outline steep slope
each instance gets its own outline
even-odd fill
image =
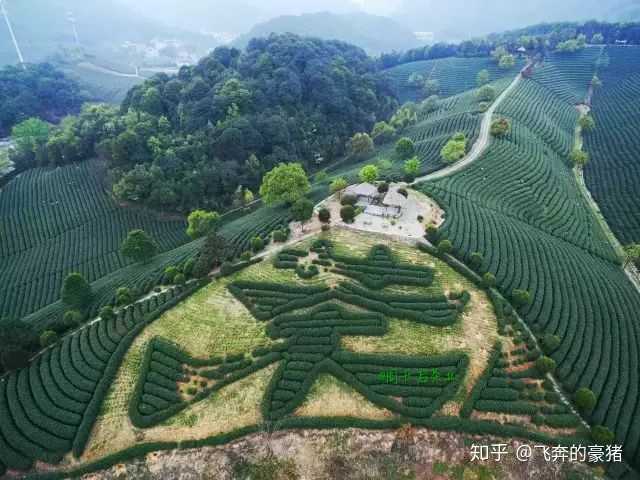
[[[640,296],[617,263],[615,253],[579,191],[566,158],[573,145],[573,134],[578,115],[572,104],[562,96],[533,80],[522,82],[497,113],[512,120],[512,132],[504,139],[494,141],[482,158],[464,170],[450,177],[420,185],[421,190],[435,197],[447,211],[443,234],[452,240],[457,252],[468,260],[472,252],[479,252],[484,256],[483,269],[494,274],[501,290],[509,295],[515,288],[531,291],[533,303],[522,311],[526,320],[536,331],[560,335],[562,346],[552,355],[559,365],[558,374],[569,392],[585,385],[597,394],[598,402],[591,416],[593,424],[604,424],[616,432],[616,440],[625,445],[626,458],[637,466],[640,462],[640,399],[639,384],[640,326],[637,322],[637,313],[640,309]]]
[[[640,150],[640,141],[637,134],[640,124],[640,112],[637,105],[637,100],[640,96],[640,47],[607,47],[598,75],[603,83],[602,87],[595,91],[592,102],[592,113],[596,122],[596,130],[585,133],[585,148],[592,157],[584,172],[587,185],[616,236],[624,245],[640,242],[640,162],[638,157]]]

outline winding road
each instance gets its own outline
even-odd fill
[[[528,64],[516,77],[513,81],[498,97],[484,114],[479,137],[468,154],[460,160],[454,164],[427,175],[415,179],[412,186],[422,182],[443,178],[461,170],[480,158],[486,150],[490,143],[491,138],[490,133],[494,113],[504,100],[516,87],[523,78],[523,73],[529,66]]]

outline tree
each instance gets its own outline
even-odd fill
[[[174,266],[170,266],[165,269],[163,276],[164,283],[169,284],[170,284],[174,283],[175,277],[180,273],[178,269]]]
[[[588,153],[578,148],[575,148],[570,155],[570,159],[574,166],[578,168],[584,168],[589,161],[589,157]]]
[[[51,330],[46,330],[41,333],[39,340],[41,348],[46,348],[56,343],[58,339],[58,335],[55,331]]]
[[[426,99],[420,104],[420,107],[424,113],[430,113],[436,111],[438,108],[439,97],[437,95],[433,95],[431,96],[430,96]]]
[[[331,212],[329,209],[325,208],[321,208],[318,213],[318,217],[321,223],[326,224],[330,223],[331,219]]]
[[[625,254],[625,263],[624,261],[625,268],[630,262],[637,266],[640,266],[640,244],[632,244],[628,245],[624,248]]]
[[[496,280],[495,276],[491,273],[487,272],[483,275],[482,280],[482,284],[484,288],[492,288],[496,286]]]
[[[425,236],[432,244],[436,244],[438,241],[440,237],[440,233],[438,228],[435,224],[431,223],[426,226],[425,231]]]
[[[402,159],[408,159],[415,154],[415,147],[413,142],[410,138],[404,137],[399,139],[396,143],[395,150],[397,155]]]
[[[582,115],[579,120],[579,124],[582,130],[586,132],[594,130],[596,126],[595,121],[591,115]]]
[[[379,175],[379,171],[377,166],[373,165],[366,165],[360,170],[359,175],[361,182],[368,183],[372,183],[376,181]]]
[[[330,192],[333,194],[340,192],[340,197],[342,191],[347,188],[348,184],[347,180],[342,177],[338,177],[331,182],[330,187]]]
[[[342,207],[340,211],[340,215],[342,219],[345,223],[353,223],[353,222],[355,218],[355,208],[350,205],[346,205]]]
[[[556,368],[556,362],[551,358],[546,356],[542,356],[537,359],[535,364],[536,368],[540,374],[545,375],[548,373],[553,373]]]
[[[284,202],[288,204],[293,204],[309,192],[311,188],[308,178],[302,166],[298,163],[293,163],[285,164],[281,163],[264,176],[260,190],[260,196],[267,205],[272,205],[279,202]]]
[[[186,276],[182,273],[178,273],[175,277],[174,281],[176,285],[184,285],[186,282]]]
[[[215,268],[221,265],[227,256],[227,244],[224,238],[217,234],[207,236],[204,244],[199,253],[193,268],[193,276],[196,278],[204,278]]]
[[[502,119],[497,119],[492,122],[490,131],[491,135],[498,138],[503,137],[509,133],[511,127],[509,121],[504,118],[500,118]]]
[[[499,67],[502,69],[506,70],[510,69],[514,67],[516,63],[515,57],[513,55],[509,54],[508,55],[504,55],[500,58],[499,63]]]
[[[254,253],[257,253],[263,250],[265,246],[264,241],[260,236],[257,236],[251,239],[251,247]]]
[[[416,156],[415,156],[405,161],[404,166],[404,171],[407,176],[412,180],[419,174],[421,166],[421,160]]]
[[[300,222],[302,227],[302,231],[304,232],[304,226],[306,222],[312,218],[314,209],[314,205],[312,201],[306,198],[302,198],[295,202],[291,208],[291,213],[294,220]]]
[[[577,390],[574,395],[574,400],[575,404],[580,411],[586,413],[590,412],[595,406],[597,402],[597,399],[594,393],[589,389],[584,387]]]
[[[502,57],[509,54],[508,50],[503,46],[497,46],[492,52],[491,50],[491,55],[494,61],[498,63]]]
[[[214,233],[220,219],[220,215],[214,211],[194,210],[188,217],[188,223],[187,234],[193,239],[200,238]]]
[[[484,70],[479,71],[476,78],[476,83],[478,87],[482,87],[490,82],[490,74],[488,70],[486,69],[482,69]]]
[[[347,148],[349,155],[357,159],[362,159],[366,158],[374,152],[374,143],[369,134],[360,132],[362,133],[357,133],[351,138],[347,144]]]
[[[438,80],[434,79],[430,79],[425,81],[423,89],[423,92],[426,97],[438,94],[440,91],[440,83]]]
[[[80,273],[71,273],[64,280],[61,297],[62,301],[68,308],[80,310],[85,310],[90,304],[93,298],[91,287],[89,284]]]
[[[397,110],[390,120],[391,125],[398,130],[403,130],[408,127],[417,123],[418,119],[417,112],[414,106],[409,104],[404,106]]]
[[[372,130],[371,136],[375,144],[379,145],[386,143],[390,141],[395,137],[396,133],[396,129],[392,126],[386,122],[382,121],[375,124]]]
[[[517,308],[527,306],[531,304],[532,300],[530,292],[520,289],[514,289],[511,296],[514,304]]]
[[[64,313],[63,318],[63,323],[66,327],[65,330],[76,328],[82,323],[83,317],[82,313],[77,310],[69,310]]]
[[[147,262],[157,253],[158,247],[154,240],[145,232],[141,229],[137,229],[129,232],[121,247],[121,254],[137,263],[138,262]]]
[[[541,343],[543,352],[548,355],[552,353],[558,349],[561,343],[560,337],[556,335],[547,334],[543,336]]]
[[[24,152],[30,152],[35,154],[39,146],[42,146],[46,144],[49,138],[50,132],[50,126],[48,123],[36,118],[29,118],[14,126],[11,131],[12,140],[15,142],[17,148]]]
[[[445,163],[453,163],[461,159],[465,156],[466,152],[466,137],[462,134],[457,134],[444,145],[441,151],[441,157]]]
[[[437,246],[437,249],[440,254],[448,254],[452,252],[453,250],[453,246],[451,241],[447,239],[444,239],[439,242]]]
[[[592,36],[591,43],[595,45],[599,45],[604,44],[605,40],[603,35],[601,33],[597,33]]]
[[[424,76],[416,72],[413,72],[409,77],[407,81],[407,84],[412,87],[416,87],[416,88],[421,86],[424,85],[425,80]]]
[[[129,288],[125,287],[120,287],[116,292],[116,305],[122,306],[128,305],[133,302],[133,297]]]
[[[615,437],[614,433],[605,426],[598,425],[591,428],[591,434],[592,438],[596,444],[601,445],[610,445],[615,441]]]
[[[479,252],[474,252],[470,255],[469,262],[469,263],[472,269],[478,271],[481,267],[484,261],[484,259],[483,255]]]
[[[496,97],[496,91],[493,87],[489,85],[485,85],[479,89],[477,93],[477,97],[480,102],[492,102]]]
[[[105,306],[100,310],[99,315],[100,319],[104,321],[109,321],[114,320],[116,316],[114,311],[112,307],[110,306]]]

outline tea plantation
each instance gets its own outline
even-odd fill
[[[422,185],[422,190],[439,200],[447,212],[447,219],[441,235],[450,238],[459,254],[468,260],[472,252],[480,252],[484,257],[483,269],[495,274],[500,290],[508,294],[516,289],[528,290],[533,296],[532,304],[523,309],[524,318],[533,329],[561,337],[561,347],[552,354],[559,367],[558,374],[568,392],[587,386],[597,395],[598,403],[588,418],[595,424],[605,424],[616,432],[616,441],[624,443],[628,460],[637,464],[640,460],[640,418],[638,354],[640,296],[623,271],[613,249],[579,191],[566,158],[572,144],[577,114],[572,103],[585,89],[575,87],[593,76],[596,64],[591,62],[601,51],[590,48],[587,53],[569,57],[567,69],[575,74],[562,91],[547,88],[545,77],[557,70],[548,64],[543,71],[520,85],[501,107],[499,113],[513,121],[512,132],[504,139],[496,140],[478,162],[451,177]]]

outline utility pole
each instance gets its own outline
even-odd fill
[[[67,18],[70,23],[71,23],[72,27],[72,29],[76,44],[79,48],[80,44],[79,37],[76,26],[76,21],[72,11],[67,12]]]
[[[11,37],[20,63],[24,70],[26,68],[24,58],[21,51],[15,35],[7,12],[5,6],[5,0],[0,0],[0,10],[4,17]]]

